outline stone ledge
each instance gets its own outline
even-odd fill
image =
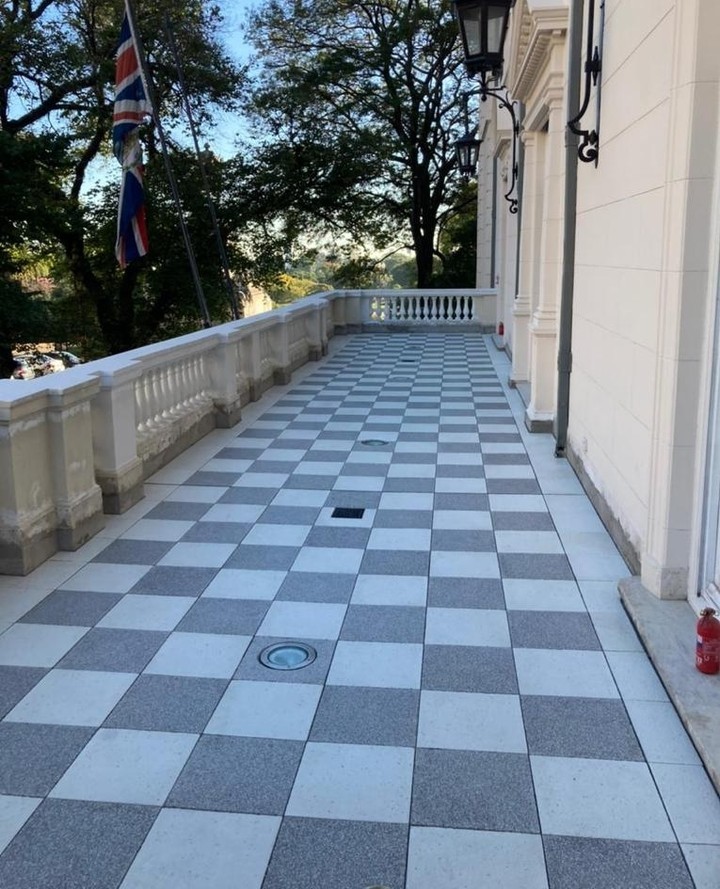
[[[710,676],[701,673],[694,667],[696,615],[687,601],[659,600],[645,588],[636,576],[620,581],[619,586],[620,597],[661,680],[704,764],[716,788],[720,793],[720,675]]]

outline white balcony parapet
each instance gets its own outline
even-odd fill
[[[103,513],[122,513],[143,496],[143,480],[214,428],[237,424],[242,407],[274,385],[288,383],[295,369],[327,353],[328,340],[337,332],[417,327],[490,327],[495,317],[495,290],[332,291],[314,295],[277,310],[108,357],[59,374],[30,381],[0,381],[0,574],[27,574],[58,550],[75,550],[104,526]]]

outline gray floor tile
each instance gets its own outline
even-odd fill
[[[489,478],[487,481],[487,488],[488,494],[541,494],[541,488],[535,479],[519,479]]]
[[[330,491],[337,481],[337,477],[330,475],[318,475],[296,474],[290,476],[283,486],[286,489],[317,490],[325,490]]]
[[[26,623],[93,627],[123,596],[109,593],[77,592],[66,590],[56,590],[26,614],[19,622]]]
[[[425,628],[425,609],[405,606],[400,607],[365,605],[349,605],[339,639],[353,641],[400,642],[423,643]]]
[[[313,528],[304,542],[304,546],[321,547],[334,547],[364,549],[370,536],[370,530],[365,528],[358,528],[342,527],[342,519],[337,519],[338,527],[321,526]]]
[[[376,513],[374,521],[374,527],[381,528],[429,529],[432,527],[433,513],[429,510],[409,510],[379,509]]]
[[[366,574],[427,576],[429,569],[429,554],[424,552],[383,550],[372,550],[366,552],[362,560],[359,574]]]
[[[391,464],[413,464],[434,465],[436,462],[436,455],[432,453],[417,453],[395,452],[392,457]]]
[[[539,824],[528,757],[521,754],[425,749],[418,749],[416,753],[411,820],[412,825],[447,827],[479,830],[539,833]]]
[[[266,613],[270,603],[266,601],[246,599],[242,600],[213,598],[202,598],[195,603],[175,629],[178,632],[187,632],[244,635],[254,635]]]
[[[175,545],[171,542],[132,540],[127,540],[115,540],[91,561],[95,562],[121,564],[153,565],[157,562]]]
[[[530,461],[525,453],[515,454],[490,453],[483,455],[483,461],[485,465],[529,465]]]
[[[549,881],[552,889],[617,889],[621,886],[636,889],[693,889],[694,884],[689,874],[679,847],[675,844],[557,836],[545,836],[543,840]]]
[[[48,673],[47,669],[0,665],[0,720]]]
[[[347,603],[350,599],[355,582],[355,576],[351,574],[346,574],[302,572],[289,572],[278,591],[276,601],[291,601],[333,603]]]
[[[344,465],[340,472],[340,476],[373,477],[380,477],[384,478],[387,474],[388,468],[388,464],[366,464],[353,462]],[[343,457],[343,463],[345,458]]]
[[[277,493],[277,489],[272,487],[230,487],[227,492],[220,497],[218,503],[265,505],[270,503]]]
[[[183,484],[189,486],[230,487],[240,477],[240,473],[236,472],[223,472],[202,470],[191,475]]]
[[[329,492],[325,505],[327,507],[345,506],[354,508],[375,509],[378,507],[381,495],[380,492],[348,491],[340,491],[338,490]]]
[[[489,511],[489,501],[487,495],[482,494],[439,493],[435,495],[434,506],[435,510],[468,510]]]
[[[529,754],[603,759],[642,761],[643,755],[622,701],[608,699],[550,696],[525,696],[521,700]]]
[[[240,543],[251,529],[253,525],[236,522],[198,522],[181,538],[182,542],[217,543]]]
[[[438,465],[436,474],[437,478],[484,478],[483,464],[473,465],[464,464],[462,465],[442,464]]]
[[[567,558],[565,555],[546,554],[501,553],[498,555],[502,576],[506,578],[529,579],[573,580],[574,576]]]
[[[19,723],[0,723],[0,794],[34,797],[43,797],[48,794],[94,733],[95,729],[86,727]]]
[[[412,689],[376,688],[341,686],[328,686],[324,689],[310,735],[310,741],[337,743],[400,746],[415,747],[420,692]]]
[[[308,526],[312,526],[321,512],[320,508],[308,507],[300,507],[269,505],[255,524],[294,524]]]
[[[321,684],[325,681],[332,659],[336,643],[332,640],[323,640],[296,638],[292,641],[306,642],[314,648],[317,654],[316,660],[307,666],[297,670],[275,670],[266,667],[259,662],[258,657],[264,648],[279,641],[277,637],[256,637],[248,648],[234,675],[234,679],[315,684]]]
[[[383,492],[408,493],[433,493],[435,488],[434,479],[390,477],[385,479],[383,487]]]
[[[284,813],[304,747],[303,742],[283,740],[203,735],[199,740],[171,791],[166,804],[171,807],[280,816]]]
[[[140,673],[155,654],[169,634],[164,632],[116,629],[93,628],[67,653],[56,666],[62,670],[82,670],[133,673]]]
[[[178,502],[161,502],[145,515],[145,519],[172,520],[197,521],[206,513],[210,506],[210,504],[176,501]]]
[[[41,804],[0,857],[0,885],[17,889],[109,889],[118,886],[144,840],[159,810],[155,807],[54,799],[47,799]]]
[[[589,615],[580,612],[542,611],[528,611],[512,610],[507,613],[512,644],[516,648],[580,650],[600,650],[601,646],[594,629]]]
[[[518,686],[512,652],[510,648],[471,646],[457,646],[425,645],[424,652],[422,678],[422,688],[428,690],[483,693],[502,694],[517,694]]]
[[[302,461],[304,463],[335,462],[344,463],[348,453],[344,451],[323,450],[308,450]]]
[[[433,550],[466,552],[471,551],[492,552],[496,550],[493,531],[470,530],[437,530],[433,530],[431,546]]]
[[[493,525],[496,530],[523,530],[551,531],[556,530],[549,513],[537,512],[509,512],[495,512],[493,515]]]
[[[288,817],[283,821],[262,889],[357,889],[368,886],[385,886],[400,889],[405,883],[405,863],[408,829],[402,825],[383,823]]]
[[[495,610],[504,609],[505,605],[501,580],[491,578],[475,578],[459,577],[455,578],[441,577],[431,577],[429,580],[427,606],[432,607],[455,608],[478,608]]]
[[[104,723],[102,727],[165,732],[175,732],[202,733],[227,686],[226,680],[216,679],[145,674],[139,677],[116,706]]]
[[[272,473],[287,474],[292,473],[297,466],[299,461],[274,461],[262,459],[254,462],[247,472],[256,473]]]
[[[216,457],[222,459],[236,459],[255,460],[264,452],[265,448],[257,448],[245,446],[243,447],[228,447],[223,449],[217,453]]]
[[[205,589],[216,575],[218,569],[210,568],[176,567],[170,566],[155,566],[148,571],[129,591],[134,594],[173,595],[178,596],[199,596]]]
[[[300,551],[299,547],[241,544],[225,563],[224,568],[233,568],[257,570],[289,570]]]

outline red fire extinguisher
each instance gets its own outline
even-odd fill
[[[701,611],[697,626],[696,666],[699,671],[708,674],[717,674],[720,670],[720,621],[715,617],[716,611],[711,608],[706,608]]]
[[[497,328],[497,332],[499,336],[504,336],[504,321],[503,323],[502,321],[498,323]]]

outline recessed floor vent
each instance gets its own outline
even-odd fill
[[[336,507],[333,511],[331,515],[332,518],[345,519],[362,519],[364,515],[364,508]]]

